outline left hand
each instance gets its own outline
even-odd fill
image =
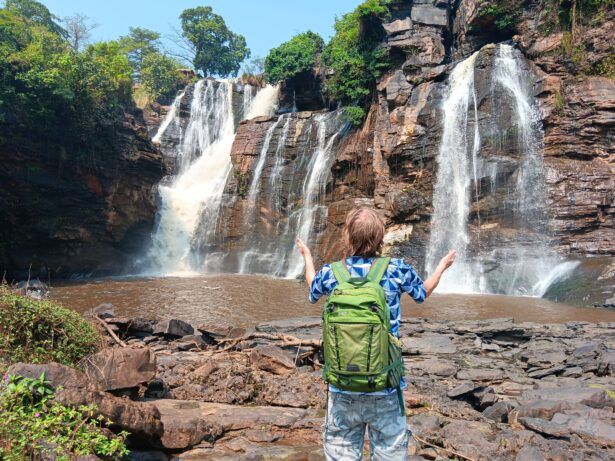
[[[298,250],[300,253],[304,258],[312,255],[310,250],[302,239],[298,238],[297,237],[296,242],[296,243]]]

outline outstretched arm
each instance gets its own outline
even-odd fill
[[[313,260],[311,252],[305,243],[301,239],[297,238],[296,241],[299,253],[303,256],[305,264],[305,276],[308,286],[311,286],[313,280],[315,275],[315,269]]]
[[[451,250],[448,254],[441,259],[434,272],[429,278],[424,281],[424,285],[426,292],[426,296],[429,297],[438,285],[440,281],[442,275],[453,263],[457,254],[455,250]]]

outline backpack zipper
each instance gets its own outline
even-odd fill
[[[333,329],[335,341],[336,357],[337,355],[338,365],[338,370],[341,371],[341,363],[339,351],[338,338],[337,330],[336,325],[333,325]]]
[[[367,362],[366,371],[367,372],[369,372],[370,368],[371,354],[374,325],[371,325],[369,337]]]

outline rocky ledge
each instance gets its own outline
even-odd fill
[[[326,391],[320,377],[320,319],[307,317],[266,323],[248,329],[205,325],[195,327],[180,320],[153,321],[135,318],[121,318],[98,312],[98,321],[108,334],[109,347],[85,360],[80,371],[54,364],[40,365],[16,364],[9,372],[38,377],[43,370],[53,385],[60,388],[55,397],[65,403],[97,403],[100,412],[115,421],[117,428],[130,431],[131,460],[323,460],[321,438]],[[615,323],[592,324],[584,322],[557,324],[515,323],[509,318],[480,321],[434,321],[423,319],[405,319],[401,327],[408,388],[405,393],[408,410],[408,426],[413,433],[410,460],[458,459],[473,460],[615,460]]]

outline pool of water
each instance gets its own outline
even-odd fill
[[[77,282],[65,282],[52,287],[51,296],[68,307],[83,313],[105,302],[115,305],[116,315],[136,316],[155,319],[178,318],[195,324],[204,323],[247,326],[266,321],[300,316],[321,315],[322,301],[313,306],[307,301],[308,286],[303,282],[259,276],[237,275],[212,275],[208,276],[151,278],[122,278],[100,279]],[[406,317],[419,317],[437,320],[461,320],[511,317],[518,321],[530,321],[548,323],[561,323],[571,321],[587,321],[592,322],[615,321],[615,310],[571,306],[538,298],[491,295],[477,295],[435,294],[422,304],[415,304],[407,295],[402,298],[402,315]]]

